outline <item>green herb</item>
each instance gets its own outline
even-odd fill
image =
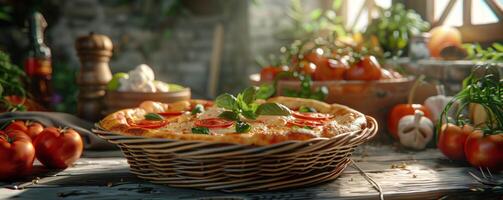
[[[233,121],[237,121],[239,120],[239,116],[236,112],[230,111],[225,111],[223,112],[217,117]]]
[[[395,3],[389,8],[385,9],[377,7],[380,17],[373,19],[366,29],[365,34],[367,37],[373,36],[377,37],[380,45],[385,52],[385,57],[391,57],[400,56],[404,54],[410,38],[423,32],[428,30],[430,26],[428,22],[424,21],[418,13],[411,9],[407,10],[403,4]]]
[[[267,99],[274,95],[275,94],[275,90],[274,85],[270,84],[262,84],[256,92],[256,99]]]
[[[194,127],[191,129],[192,133],[199,134],[209,134],[209,129],[206,127]]]
[[[489,47],[485,49],[484,49],[479,45],[481,44],[464,44],[463,46],[466,50],[468,55],[467,59],[473,60],[490,61],[499,62],[503,61],[503,45],[499,43],[494,43]]]
[[[457,125],[461,125],[467,121],[466,117],[463,113],[469,105],[473,103],[481,105],[486,111],[488,120],[486,122],[482,127],[476,127],[483,130],[485,134],[496,134],[503,133],[503,80],[501,77],[497,66],[493,64],[487,64],[482,66],[478,66],[463,82],[463,89],[457,94],[454,97],[445,107],[441,115],[441,119],[448,119],[448,113],[451,112],[451,109],[455,108],[454,112],[455,116],[450,120]],[[443,120],[438,120],[437,129],[439,131],[442,124]],[[459,102],[459,106],[455,107],[453,105],[457,102]]]
[[[259,104],[255,102],[257,98],[266,98],[275,92],[273,90],[269,85],[259,88],[255,87],[251,87],[247,88],[242,92],[235,97],[230,94],[222,94],[216,98],[216,105],[219,107],[227,109],[227,110],[220,114],[219,117],[229,120],[238,121],[240,115],[248,119],[256,119],[260,115],[290,115],[290,110],[286,107],[282,105],[275,103],[269,103]]]
[[[144,115],[145,119],[149,120],[153,120],[157,121],[165,119],[164,118],[164,117],[156,113],[148,113]]]
[[[10,56],[0,50],[0,107],[8,111],[17,111],[21,110],[23,111],[27,109],[23,105],[26,94],[25,88],[23,83],[26,79],[25,73],[17,66],[11,63]],[[13,104],[5,99],[5,97],[10,95],[14,95],[19,96],[23,99],[23,101],[18,104]]]
[[[205,111],[204,106],[200,104],[198,104],[192,109],[191,114],[193,115],[197,115],[195,114],[201,113]]]
[[[248,123],[240,121],[237,121],[235,125],[236,132],[239,133],[245,133],[250,131],[251,129],[251,125],[248,124]]]
[[[304,98],[313,99],[317,100],[322,101],[327,97],[328,93],[328,89],[326,86],[322,86],[315,90],[312,90],[312,80],[310,76],[308,76],[296,73],[292,73],[291,76],[298,78],[301,82],[300,88],[299,90],[291,89],[287,89],[289,88],[284,89],[283,94],[284,96],[293,97]]]
[[[219,95],[216,99],[215,101],[217,106],[223,108],[230,110],[238,110],[239,108],[237,98],[230,94],[226,93],[225,94]]]
[[[291,113],[290,109],[283,105],[276,103],[263,103],[265,104],[261,104],[257,109],[256,114],[259,115],[272,115],[287,116],[291,115]]]
[[[312,113],[317,112],[316,109],[312,108],[313,107],[304,106],[300,106],[299,108],[299,112],[304,113]]]

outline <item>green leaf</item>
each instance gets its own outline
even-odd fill
[[[500,52],[503,52],[503,45],[499,43],[493,43],[492,45],[494,48],[495,49]]]
[[[242,93],[242,99],[244,103],[249,104],[253,103],[254,102],[256,97],[256,93],[258,89],[257,88],[252,86],[245,89]]]
[[[332,4],[332,8],[333,10],[337,10],[341,7],[342,3],[342,0],[334,0]]]
[[[271,84],[262,84],[258,89],[256,93],[256,99],[267,99],[274,95],[275,93],[275,89],[273,85]]]
[[[191,129],[192,133],[199,134],[204,134],[208,135],[209,133],[209,129],[206,127],[194,127]]]
[[[145,119],[149,120],[153,120],[157,121],[165,119],[164,118],[164,117],[156,113],[149,113],[144,115]]]
[[[301,106],[300,105],[299,112],[304,113],[310,113],[317,112],[316,109],[315,109],[311,107],[305,106]]]
[[[251,129],[251,125],[245,122],[239,121],[237,122],[236,123],[235,128],[237,133],[245,133],[250,131]]]
[[[276,103],[263,103],[265,104],[261,104],[257,109],[256,114],[261,115],[270,115],[287,116],[291,115],[291,113],[290,109],[283,105]]]
[[[3,92],[4,90],[2,86],[2,84],[0,84],[0,97],[4,96],[3,95]]]
[[[317,9],[313,10],[310,14],[311,21],[312,20],[316,20],[320,18],[322,14],[322,13],[321,9]]]
[[[205,111],[204,106],[201,104],[197,104],[193,109],[191,112],[192,115],[196,115],[197,113],[201,113]]]
[[[257,118],[257,116],[254,111],[250,110],[245,110],[247,111],[243,111],[242,114],[245,118],[251,119],[253,120]]]
[[[227,109],[232,110],[238,110],[239,108],[237,99],[234,96],[227,93],[220,95],[216,98],[216,103],[218,107]]]
[[[223,112],[217,117],[233,121],[238,121],[239,119],[239,114],[235,112],[231,111],[225,111]]]

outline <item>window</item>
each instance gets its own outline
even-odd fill
[[[344,0],[341,9],[340,13],[344,20],[345,25],[348,30],[359,31],[363,31],[370,21],[374,18],[378,17],[378,13],[376,9],[376,5],[383,8],[387,8],[391,7],[392,0]]]
[[[430,0],[427,2],[431,8],[427,12],[427,17],[434,26],[441,25],[448,25],[458,27],[462,34],[464,42],[486,42],[498,40],[503,40],[503,0]]]

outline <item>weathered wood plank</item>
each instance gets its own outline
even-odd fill
[[[183,199],[331,199],[337,198],[346,199],[376,199],[378,195],[377,191],[360,175],[358,170],[349,166],[337,180],[311,187],[269,192],[231,194],[213,191],[205,191],[175,188],[147,183],[135,177],[129,173],[126,159],[119,157],[108,157],[121,155],[117,153],[106,153],[106,158],[101,158],[100,153],[88,152],[86,156],[92,157],[82,158],[71,168],[61,171],[49,171],[41,167],[36,167],[41,178],[36,184],[25,184],[26,190],[15,190],[4,188],[0,188],[0,199],[9,198],[34,199],[53,199],[63,197],[67,199],[115,199],[120,195],[120,199],[153,199],[158,198]],[[474,170],[465,164],[449,162],[435,148],[420,152],[411,152],[400,150],[387,146],[378,147],[374,146],[365,146],[355,151],[353,158],[366,173],[382,186],[386,199],[437,199],[445,196],[453,198],[460,197],[474,197],[495,198],[503,195],[503,189],[499,187],[494,188],[482,186],[466,173],[470,170]],[[499,178],[503,179],[502,173],[495,175]],[[30,179],[25,181],[31,183]]]

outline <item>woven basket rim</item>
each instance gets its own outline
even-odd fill
[[[227,146],[232,145],[244,147],[252,147],[258,150],[262,148],[265,150],[273,147],[282,146],[294,143],[300,144],[307,143],[311,143],[319,141],[333,140],[344,137],[353,133],[355,137],[353,139],[360,137],[359,143],[362,143],[372,138],[377,134],[378,124],[376,120],[373,117],[366,115],[367,124],[365,128],[357,131],[352,131],[339,134],[329,138],[313,138],[309,140],[289,140],[274,144],[261,146],[257,145],[233,143],[227,142],[220,142],[200,140],[182,140],[162,138],[156,138],[140,136],[126,135],[119,133],[111,131],[105,130],[98,124],[100,123],[95,123],[95,128],[92,129],[92,132],[96,134],[102,138],[104,134],[111,136],[115,136],[119,139],[129,138],[134,139],[140,139],[147,140],[158,143],[169,142],[182,142],[194,144],[203,143],[209,145],[225,145]],[[371,133],[366,135],[366,137],[361,133]],[[110,138],[103,138],[108,141]],[[368,129],[372,129],[369,132]]]

